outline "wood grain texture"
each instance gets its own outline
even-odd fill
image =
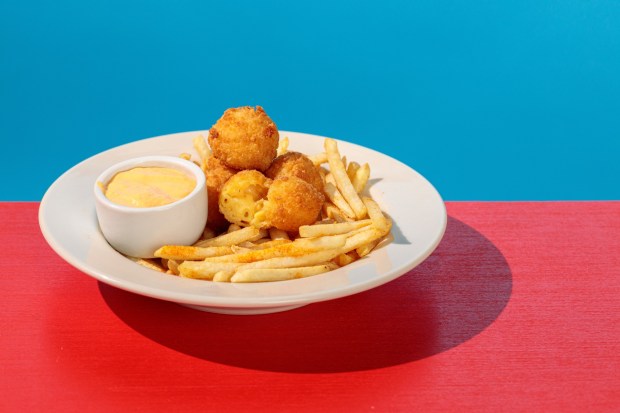
[[[367,292],[282,313],[257,316],[229,316],[205,313],[129,293],[101,284],[69,266],[50,250],[40,233],[37,221],[38,203],[0,203],[0,259],[2,314],[0,325],[0,411],[316,411],[389,412],[465,410],[486,411],[618,411],[620,399],[620,202],[558,202],[486,203],[447,203],[450,217],[446,236],[435,253],[419,267],[389,284]]]

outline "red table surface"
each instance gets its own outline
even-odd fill
[[[389,284],[356,295],[270,315],[236,316],[207,313],[133,294],[102,284],[68,265],[50,249],[40,233],[37,220],[38,203],[0,203],[1,290],[2,314],[0,321],[0,411],[350,411],[392,412],[407,411],[619,411],[620,401],[620,202],[531,202],[505,203],[449,202],[447,232],[438,249],[423,264]]]

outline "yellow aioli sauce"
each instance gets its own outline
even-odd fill
[[[192,192],[196,185],[196,180],[185,173],[172,168],[160,167],[137,167],[129,170],[117,173],[108,184],[104,191],[106,197],[113,202],[125,206],[141,208],[161,206],[180,200]]]

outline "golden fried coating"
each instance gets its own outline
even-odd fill
[[[219,197],[221,189],[228,179],[239,171],[229,167],[213,156],[207,159],[207,167],[205,172],[206,178],[206,183],[208,198],[208,214],[207,225],[218,232],[228,227],[229,223],[219,209]]]
[[[273,227],[286,231],[297,231],[300,226],[312,224],[316,222],[324,202],[324,195],[312,185],[304,180],[294,176],[288,176],[273,180],[269,188],[267,195],[267,200],[263,203],[263,207],[257,218],[264,215],[266,221]]]
[[[243,170],[234,175],[222,186],[219,198],[219,210],[229,222],[241,226],[246,226],[253,225],[259,227],[268,227],[267,223],[254,220],[255,213],[262,208],[263,200],[266,198],[271,181],[260,172],[255,170]]]
[[[265,171],[276,157],[279,138],[278,130],[275,124],[260,106],[253,108],[247,105],[246,107],[232,108],[226,110],[222,116],[210,129],[208,139],[213,155],[230,167],[238,170],[253,169],[261,171]]]
[[[319,167],[315,165],[306,155],[298,152],[288,152],[275,158],[269,168],[265,171],[265,175],[271,179],[281,178],[287,176],[294,176],[304,180],[314,186],[319,192],[323,192],[324,185],[319,171]]]

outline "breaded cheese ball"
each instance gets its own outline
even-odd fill
[[[205,172],[206,178],[206,183],[208,198],[208,214],[207,225],[218,232],[228,227],[229,223],[219,209],[219,198],[222,186],[234,175],[239,171],[225,165],[225,164],[212,155],[207,161],[207,167]]]
[[[266,222],[259,223],[254,221],[255,213],[262,208],[263,201],[267,196],[268,191],[271,181],[260,172],[255,170],[244,170],[237,173],[227,180],[221,189],[219,197],[219,210],[229,222],[243,227],[253,225],[261,228],[269,226]]]
[[[289,176],[294,176],[304,180],[314,186],[322,194],[324,186],[322,178],[320,174],[319,169],[306,155],[298,152],[288,152],[275,158],[271,165],[264,173],[268,178],[273,179]]]
[[[214,156],[230,167],[239,170],[254,169],[260,171],[265,171],[276,157],[279,138],[278,130],[275,124],[260,106],[255,107],[245,106],[247,107],[231,108],[226,110],[222,116],[211,128],[209,132],[208,141]]]
[[[260,220],[264,215],[264,220],[274,227],[286,231],[293,232],[298,231],[299,227],[303,225],[309,225],[316,222],[324,202],[324,195],[312,185],[304,180],[294,176],[288,176],[273,180],[269,188],[267,195],[267,199],[263,204],[262,209],[255,219]]]

